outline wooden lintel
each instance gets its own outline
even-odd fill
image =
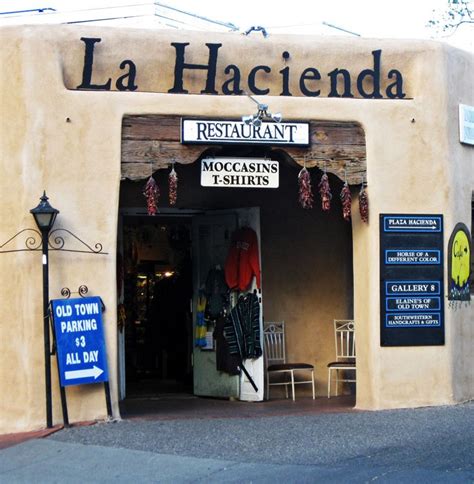
[[[155,171],[169,167],[172,162],[187,164],[192,163],[199,159],[203,153],[209,150],[218,157],[221,147],[204,145],[181,145],[180,140],[180,118],[175,116],[148,115],[146,116],[128,116],[123,119],[122,144],[122,178],[136,180],[148,178]],[[298,164],[327,170],[352,185],[361,183],[366,174],[366,152],[364,130],[356,123],[342,122],[310,121],[310,146],[306,148],[296,148],[290,147],[280,148]]]

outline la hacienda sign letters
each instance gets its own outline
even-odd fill
[[[204,74],[201,89],[192,93],[220,95],[245,95],[244,90],[251,94],[263,96],[269,94],[283,96],[293,96],[380,99],[402,99],[406,97],[403,74],[397,69],[382,64],[382,49],[370,51],[367,56],[367,67],[357,72],[351,72],[345,67],[336,64],[329,72],[324,72],[316,65],[312,64],[302,68],[292,68],[289,61],[296,56],[285,50],[275,59],[270,59],[273,63],[277,62],[279,67],[267,65],[268,59],[255,59],[258,64],[250,68],[231,63],[224,66],[218,55],[226,49],[222,43],[207,43],[198,45],[187,42],[172,42],[156,47],[160,54],[174,59],[174,71],[169,72],[162,68],[158,59],[155,71],[157,84],[161,79],[170,79],[170,84],[152,92],[166,92],[174,94],[186,94],[190,92],[187,76],[194,79],[197,73]],[[81,37],[84,47],[82,80],[69,87],[73,89],[97,90],[140,91],[140,78],[139,65],[131,59],[117,59],[116,65],[122,75],[114,78],[104,72],[104,68],[94,69],[94,63],[100,65],[104,58],[97,46],[103,39],[98,37]],[[195,63],[190,60],[196,57],[197,50],[207,58],[206,63]],[[279,91],[270,92],[269,82],[276,86]],[[325,54],[317,52],[312,61],[317,64],[317,56]],[[100,47],[107,45],[105,38]],[[110,66],[111,71],[118,69]]]

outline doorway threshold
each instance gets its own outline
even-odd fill
[[[320,397],[314,400],[310,397],[301,397],[294,402],[290,399],[274,399],[261,402],[248,402],[233,400],[197,397],[189,394],[174,395],[170,394],[151,398],[142,398],[126,399],[120,403],[121,416],[125,419],[164,420],[231,418],[250,418],[301,415],[308,415],[326,413],[345,413],[355,411],[355,395],[346,395],[332,398]]]

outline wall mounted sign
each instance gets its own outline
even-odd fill
[[[210,120],[182,119],[181,126],[181,144],[256,144],[290,146],[309,146],[309,123],[285,122],[278,123],[274,122],[262,122],[261,126],[248,125],[241,121]]]
[[[57,348],[57,352],[61,386],[75,385],[108,381],[108,376],[105,346],[102,323],[102,300],[98,297],[51,300]]]
[[[461,104],[459,106],[459,122],[460,142],[465,144],[474,145],[474,106],[470,106]]]
[[[234,158],[223,158],[204,158],[201,162],[201,186],[206,187],[251,188],[279,188],[279,162],[266,159]]]
[[[468,228],[462,223],[458,223],[455,227],[448,242],[448,300],[456,301],[470,301],[470,296],[471,257],[471,236]]]
[[[380,287],[381,309],[381,346],[407,346],[444,345],[444,313],[443,258],[443,215],[418,215],[380,214]]]
[[[306,64],[308,58],[312,58],[305,49],[298,53],[292,53],[283,49],[278,54],[276,44],[271,56],[265,56],[254,50],[254,57],[242,52],[239,59],[230,57],[232,48],[222,43],[200,42],[156,42],[151,53],[147,39],[137,39],[121,43],[126,46],[122,55],[114,58],[115,49],[104,39],[104,43],[100,37],[80,37],[84,49],[80,56],[82,63],[82,82],[78,77],[72,85],[69,81],[67,61],[65,66],[67,87],[75,89],[110,91],[166,92],[176,94],[204,94],[233,96],[244,95],[244,91],[261,96],[265,95],[379,99],[403,99],[407,97],[402,72],[382,60],[382,48],[367,53],[362,64],[353,70],[343,62],[352,60],[350,52],[336,49],[329,53],[321,54],[332,59],[332,65],[325,63],[324,70],[316,64]],[[137,63],[131,58],[131,46],[135,48],[136,55],[142,54]],[[344,58],[338,57],[339,51]],[[195,64],[196,59],[203,59]],[[156,68],[160,74],[156,76]]]

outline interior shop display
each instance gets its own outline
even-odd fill
[[[314,200],[312,191],[311,180],[310,174],[305,165],[301,170],[298,175],[299,195],[299,202],[303,209],[309,209],[313,207],[313,202]]]
[[[158,186],[152,175],[150,176],[145,186],[143,194],[146,198],[147,202],[147,209],[148,215],[155,215],[158,213],[158,209],[159,195],[160,195]]]
[[[342,204],[343,213],[343,217],[345,221],[350,221],[351,217],[351,206],[352,202],[351,197],[351,192],[349,187],[347,181],[346,181],[341,191],[340,196]]]
[[[361,219],[364,223],[368,223],[369,217],[368,195],[364,183],[362,183],[360,192],[359,193],[359,208]]]
[[[175,170],[175,165],[173,162],[172,167],[168,178],[169,188],[169,204],[172,206],[176,205],[177,200],[178,178],[177,174]]]
[[[241,292],[247,290],[255,275],[257,288],[260,289],[260,273],[259,252],[257,236],[254,230],[249,227],[243,227],[236,230],[233,235],[229,251],[225,265],[225,279],[227,284],[230,289],[239,289]]]
[[[331,203],[332,196],[330,188],[328,176],[326,172],[324,172],[321,178],[321,180],[318,186],[321,198],[322,204],[322,211],[329,211]]]

